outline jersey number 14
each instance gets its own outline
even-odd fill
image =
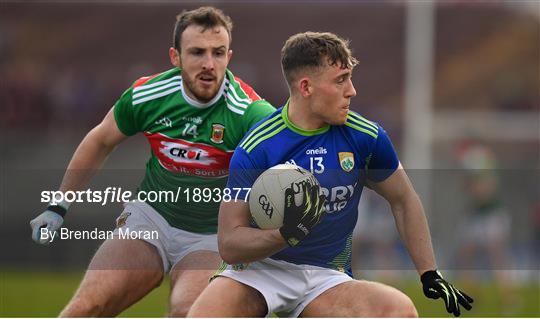
[[[182,132],[182,136],[186,136],[187,134],[191,135],[195,137],[198,135],[197,129],[197,125],[190,123],[186,123],[184,130]]]

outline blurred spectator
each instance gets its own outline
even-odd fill
[[[499,180],[497,174],[497,163],[494,153],[485,145],[468,140],[459,142],[457,150],[457,157],[465,175],[465,182],[466,198],[469,210],[461,226],[461,245],[458,259],[465,268],[474,269],[483,263],[487,270],[507,269],[510,264],[508,250],[511,226],[511,218],[501,201],[499,191]]]
[[[47,92],[47,88],[40,81],[44,78],[40,68],[26,67],[11,71],[8,70],[4,75],[10,81],[2,81],[0,88],[0,103],[2,106],[0,109],[0,116],[2,127],[9,128],[23,127],[37,130],[42,129],[48,125],[50,114],[50,103]]]
[[[468,277],[467,281],[494,281],[495,285],[494,289],[502,308],[509,310],[517,307],[520,301],[515,294],[510,271],[514,264],[510,253],[511,217],[501,200],[499,185],[498,166],[495,154],[487,145],[471,140],[465,140],[458,143],[456,155],[464,174],[464,199],[468,201],[468,211],[459,226],[458,246],[457,259],[460,273]],[[477,270],[473,274],[470,270]]]
[[[92,75],[92,73],[85,70],[70,68],[58,71],[55,81],[51,85],[49,94],[51,99],[53,112],[52,117],[55,122],[72,127],[78,127],[77,121],[84,119],[92,123],[100,118],[102,113],[102,108],[109,106],[112,102],[108,100],[106,105],[103,105],[102,98],[103,92],[97,85],[96,81]]]

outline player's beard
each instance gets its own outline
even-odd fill
[[[223,79],[219,80],[215,79],[210,87],[206,88],[203,87],[197,83],[200,74],[193,78],[184,74],[182,77],[182,80],[185,86],[188,91],[194,98],[200,102],[205,103],[209,102],[214,98],[218,91]]]

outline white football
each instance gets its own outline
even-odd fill
[[[303,198],[303,194],[300,187],[303,182],[308,181],[313,185],[315,184],[320,185],[312,173],[298,166],[290,164],[279,164],[267,170],[260,175],[252,186],[249,198],[249,205],[252,217],[256,224],[262,229],[275,229],[281,227],[283,223],[285,200],[285,190],[293,184],[295,195],[295,201],[297,205],[300,205]]]

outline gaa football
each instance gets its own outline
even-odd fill
[[[283,223],[285,200],[285,190],[292,185],[295,193],[295,204],[300,205],[304,195],[301,186],[303,182],[308,182],[314,185],[320,185],[313,174],[301,167],[291,164],[279,164],[263,172],[257,179],[253,185],[250,193],[249,204],[251,215],[258,227],[262,229],[275,229],[281,227]]]

